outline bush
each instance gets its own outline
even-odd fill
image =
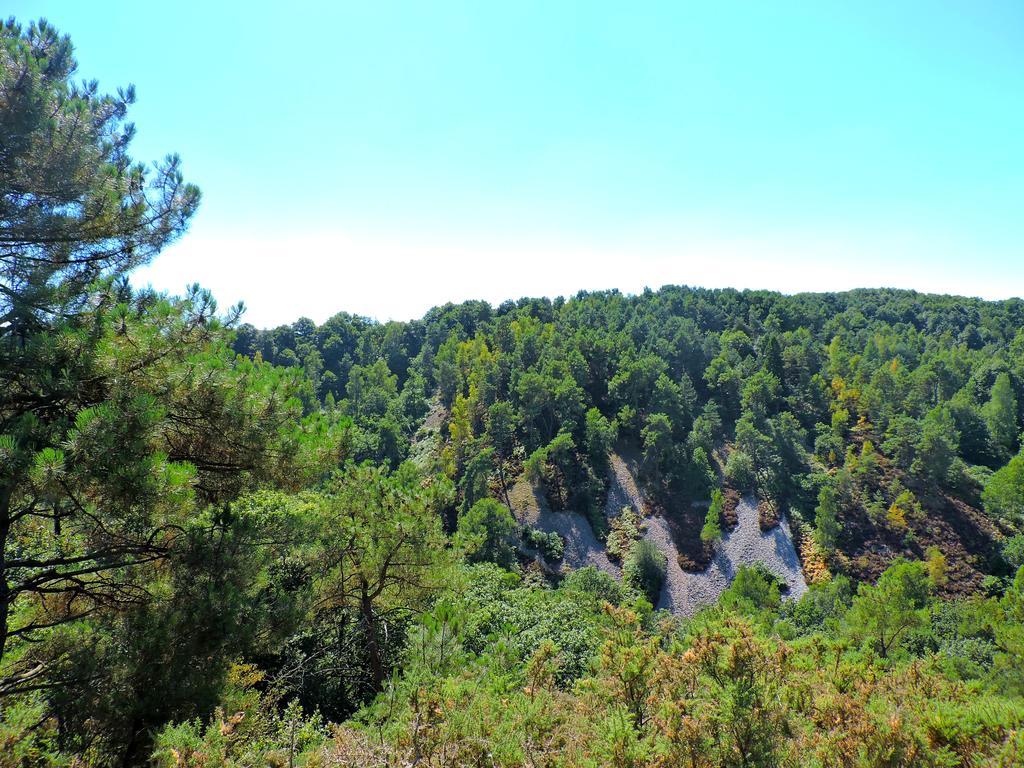
[[[515,553],[511,543],[515,530],[515,522],[508,508],[494,499],[482,499],[477,502],[459,519],[455,539],[456,546],[462,551],[469,563],[492,562],[504,568],[511,568],[515,562]]]
[[[656,606],[667,571],[667,559],[654,543],[647,540],[641,540],[635,544],[626,560],[624,567],[624,580],[627,586],[645,595],[652,605]]]
[[[700,534],[702,542],[709,543],[716,541],[722,537],[721,519],[723,508],[723,501],[721,491],[715,490],[712,496],[712,501],[707,512],[704,525]]]
[[[640,538],[641,526],[641,519],[631,506],[625,506],[619,516],[611,520],[609,533],[606,542],[606,549],[609,556],[612,560],[622,561],[628,554],[636,541]]]
[[[1016,572],[1020,567],[1024,566],[1024,534],[1018,534],[1005,540],[1002,546],[1002,554],[1012,572]]]
[[[846,576],[839,575],[821,584],[812,584],[807,591],[799,600],[783,602],[780,612],[781,617],[789,620],[799,633],[808,634],[826,627],[835,626],[842,618],[852,603],[853,589],[850,581]]]
[[[564,554],[564,539],[556,532],[545,532],[524,524],[520,529],[520,534],[524,544],[537,550],[548,560],[561,560]]]
[[[740,450],[732,450],[726,463],[725,472],[726,477],[732,486],[741,492],[751,490],[754,486],[756,479],[753,461],[750,455]]]
[[[745,613],[750,613],[762,610],[777,610],[780,604],[780,580],[759,562],[751,566],[742,565],[737,571],[732,583],[720,598],[721,605]]]
[[[561,589],[568,592],[575,592],[591,595],[601,602],[607,602],[617,606],[623,600],[623,587],[615,578],[593,566],[586,566],[570,573],[562,582]]]

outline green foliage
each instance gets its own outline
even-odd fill
[[[44,22],[24,28],[9,20],[0,33],[0,465],[0,763],[15,765],[543,765],[722,766],[1018,764],[1024,749],[1024,577],[1019,530],[1024,524],[1024,454],[1018,454],[1024,355],[1024,305],[884,290],[815,295],[667,287],[635,296],[583,292],[570,299],[444,305],[411,322],[379,322],[341,313],[319,325],[306,318],[269,330],[238,324],[241,306],[221,315],[210,295],[194,286],[177,298],[131,289],[126,276],[183,233],[200,200],[173,157],[149,170],[129,158],[131,89],[106,96],[92,83],[75,84],[72,44]],[[717,608],[683,622],[654,611],[668,566],[631,507],[613,521],[606,549],[624,560],[624,583],[590,567],[563,575],[535,567],[515,574],[517,542],[557,562],[566,545],[559,535],[516,526],[507,506],[520,466],[555,508],[584,512],[602,537],[609,452],[618,439],[624,456],[642,449],[645,489],[652,507],[693,527],[688,502],[713,495],[700,538],[709,543],[721,535],[722,499],[712,461],[728,449],[728,483],[788,507],[799,522],[815,508],[815,540],[836,572],[795,602],[781,600],[779,582],[762,568],[741,568]],[[962,592],[981,581],[990,531],[970,523],[978,494],[1005,541],[984,585],[992,596],[939,602],[933,592]],[[925,554],[925,562],[898,561],[854,592],[849,574],[874,574],[899,549]],[[957,535],[964,547],[935,548],[938,536]],[[959,518],[928,526],[953,503]]]
[[[656,413],[648,416],[641,433],[644,460],[647,466],[659,477],[663,476],[668,464],[672,457],[673,442],[672,437],[673,427],[668,415],[660,413]]]
[[[860,584],[847,618],[850,633],[854,638],[867,641],[875,647],[883,658],[890,655],[911,630],[921,625],[925,620],[922,611],[928,600],[930,589],[928,568],[924,563],[898,560],[883,573],[876,585]]]
[[[1005,372],[997,375],[991,391],[991,397],[986,406],[984,415],[992,441],[998,453],[1004,456],[1011,455],[1015,452],[1019,436],[1018,417],[1018,404],[1009,375]]]
[[[438,512],[452,490],[440,482],[425,487],[417,473],[406,464],[394,475],[379,467],[350,465],[332,479],[324,495],[324,513],[327,517],[323,556],[316,566],[324,572],[326,598],[334,607],[356,611],[364,635],[372,690],[378,691],[386,678],[384,627],[380,619],[384,613],[411,613],[420,608],[440,586],[441,573],[438,568],[443,541]],[[506,520],[490,504],[481,508],[467,537],[476,536],[481,528],[488,537],[500,532],[487,529],[486,524],[495,521],[498,528],[507,522],[512,529],[511,516]]]
[[[561,560],[564,554],[565,542],[562,536],[553,531],[545,532],[524,524],[520,529],[520,535],[526,545],[537,550],[549,561],[556,561]]]
[[[725,468],[725,476],[729,483],[739,491],[748,491],[754,488],[756,480],[755,468],[752,457],[742,449],[734,449],[729,455]]]
[[[829,477],[825,479],[819,491],[817,507],[815,511],[815,537],[818,545],[828,553],[835,549],[838,537],[842,530],[839,519],[841,492],[841,483],[834,478]]]
[[[507,458],[511,455],[514,448],[516,419],[515,412],[511,404],[506,401],[499,401],[492,404],[488,410],[487,429],[491,443],[498,455],[503,458]]]
[[[763,423],[774,409],[775,409],[781,388],[778,378],[767,370],[761,369],[748,379],[743,386],[741,396],[741,407],[743,411],[751,413],[756,423]]]
[[[820,584],[812,584],[804,595],[799,600],[784,602],[781,607],[781,616],[791,622],[800,633],[808,634],[825,628],[833,630],[849,609],[853,596],[853,588],[849,579],[844,576],[838,576]]]
[[[914,471],[939,484],[945,484],[948,480],[950,469],[957,454],[959,442],[959,435],[952,417],[947,409],[936,407],[930,411],[922,422],[921,435],[915,447],[916,458],[912,467]]]
[[[691,431],[688,440],[692,450],[702,448],[706,455],[710,455],[713,451],[716,443],[722,433],[722,424],[716,404],[712,401],[707,401],[701,413],[695,420]]]
[[[696,499],[704,499],[709,497],[715,489],[718,483],[718,476],[712,467],[704,448],[699,445],[693,448],[686,476],[687,494]]]
[[[607,462],[607,457],[614,443],[616,429],[614,423],[610,421],[596,408],[591,408],[586,412],[585,425],[585,445],[588,458],[595,467],[604,467]]]
[[[103,95],[95,82],[75,83],[77,65],[70,40],[43,20],[23,28],[12,19],[0,25],[0,87],[5,95],[0,107],[0,187],[0,221],[3,225],[5,246],[0,251],[0,338],[26,337],[44,330],[55,317],[70,318],[87,307],[89,289],[97,279],[118,277],[139,264],[145,263],[181,234],[199,204],[199,189],[183,181],[177,155],[149,168],[133,161],[128,152],[135,129],[126,117],[135,99],[134,87]]]
[[[667,561],[665,556],[653,542],[645,539],[636,542],[624,561],[623,574],[624,583],[646,597],[651,604],[657,604],[666,573]]]
[[[741,613],[753,613],[764,610],[776,611],[781,601],[779,580],[759,563],[752,566],[741,565],[732,581],[720,598],[721,605]]]
[[[454,541],[457,548],[462,551],[468,562],[491,562],[507,569],[512,568],[515,563],[515,552],[512,544],[516,529],[515,521],[507,507],[493,499],[481,499],[459,518],[458,525]]]
[[[700,536],[702,541],[706,543],[713,543],[722,537],[722,532],[721,523],[723,511],[723,500],[721,491],[715,490],[712,495],[711,503],[706,514],[705,521]]]
[[[619,515],[610,521],[610,529],[606,541],[606,550],[610,558],[620,561],[624,561],[641,535],[643,523],[640,517],[631,505],[622,509]]]
[[[587,566],[572,571],[563,581],[559,588],[567,592],[577,592],[590,595],[600,602],[606,602],[616,606],[624,600],[624,592],[620,582],[608,574],[592,566]]]
[[[600,592],[609,588],[599,583],[593,591],[579,588],[579,582],[566,580],[558,590],[540,589],[524,585],[516,576],[488,563],[469,567],[459,576],[465,582],[453,602],[453,609],[461,618],[460,645],[473,654],[485,654],[491,650],[506,655],[500,669],[516,675],[515,666],[526,662],[544,641],[550,641],[558,648],[561,660],[557,677],[566,684],[584,673],[599,643],[600,600],[604,599]],[[591,586],[598,580],[588,579]]]
[[[1004,620],[995,622],[994,631],[994,638],[996,650],[993,667],[993,676],[1001,689],[1019,696],[1024,695],[1024,568],[1020,568],[1000,602],[1000,607]]]
[[[1004,558],[1013,571],[1015,572],[1024,565],[1024,534],[1018,534],[1009,538],[1003,543],[1002,552]]]
[[[917,446],[921,439],[921,425],[917,420],[909,416],[898,414],[891,419],[885,435],[886,439],[883,445],[883,449],[900,468],[909,471],[912,467],[915,459]]]
[[[164,727],[156,737],[151,764],[165,768],[206,765],[237,766],[258,764],[271,765],[310,765],[311,756],[327,743],[329,733],[321,717],[307,715],[295,700],[280,707],[271,695],[259,695],[255,686],[262,681],[262,673],[247,665],[236,665],[232,670],[223,701],[205,724],[200,718]]]
[[[1024,523],[1024,451],[1010,460],[1008,464],[994,473],[988,481],[982,495],[985,511],[995,519],[1005,519],[1017,525]]]

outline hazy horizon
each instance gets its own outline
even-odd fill
[[[211,289],[223,306],[244,299],[254,326],[273,326],[305,315],[317,321],[343,310],[384,320],[420,317],[427,308],[450,301],[565,295],[614,287],[630,294],[667,283],[804,292],[878,285],[997,299],[1024,294],[1024,50],[1018,45],[1024,6],[1010,1],[960,7],[920,2],[841,4],[652,3],[643,9],[530,3],[503,9],[456,2],[381,4],[295,2],[284,16],[270,2],[149,4],[14,0],[6,10],[23,21],[44,16],[75,41],[82,78],[97,78],[103,91],[136,84],[134,158],[149,162],[178,151],[187,179],[202,187],[204,200],[188,234],[132,280],[176,293],[194,281]]]

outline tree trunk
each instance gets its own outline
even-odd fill
[[[506,505],[511,511],[512,507],[509,494],[504,469],[504,460],[499,456],[498,466],[499,474],[499,478],[503,495],[505,500]]]
[[[366,638],[366,648],[371,676],[372,693],[377,693],[382,690],[385,677],[381,648],[378,640],[376,618],[374,613],[372,600],[369,594],[368,585],[364,583],[361,588],[360,605],[360,612]]]
[[[13,489],[9,486],[0,488],[0,664],[2,664],[9,634],[9,612],[11,599],[6,566],[6,548],[11,525],[10,516],[10,502]],[[4,710],[3,699],[0,699],[0,719],[2,719]]]
[[[10,533],[10,502],[13,488],[6,486],[0,489],[0,663],[3,660],[9,631],[8,623],[9,619],[10,587],[7,579],[6,564],[6,550],[7,540]]]

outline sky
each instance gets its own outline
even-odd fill
[[[200,185],[204,199],[188,233],[132,279],[176,294],[195,281],[212,290],[223,307],[244,299],[248,323],[268,326],[346,311],[383,320],[417,318],[433,305],[475,298],[491,301],[613,288],[630,293],[667,284],[773,289],[788,293],[885,286],[995,298],[1024,295],[1024,2],[1017,0],[738,2],[450,2],[358,2],[0,0],[0,13],[26,21],[43,16],[73,38],[83,78],[98,79],[105,90],[136,84],[134,158],[151,162],[177,151],[188,179]]]

